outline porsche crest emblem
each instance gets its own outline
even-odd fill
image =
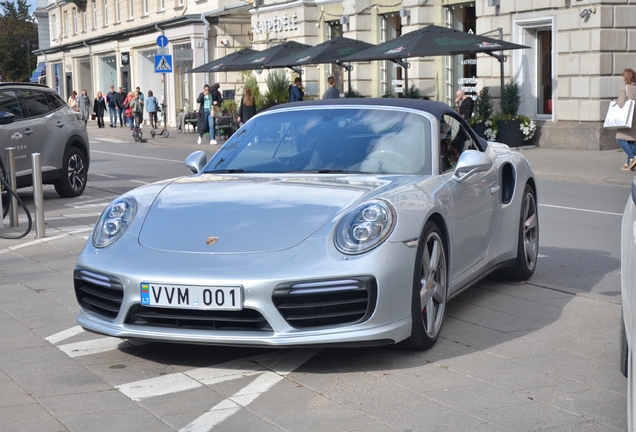
[[[206,241],[206,245],[209,246],[213,245],[218,241],[218,237],[209,237]]]

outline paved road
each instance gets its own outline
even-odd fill
[[[406,352],[392,347],[360,349],[268,350],[122,341],[84,332],[74,324],[78,308],[72,289],[72,269],[98,214],[113,197],[142,183],[185,174],[182,160],[195,146],[133,145],[108,137],[93,141],[90,186],[83,197],[73,200],[58,198],[51,187],[46,187],[47,240],[0,240],[0,430],[48,431],[158,430],[214,431],[468,431],[613,431],[626,429],[625,379],[618,373],[619,283],[619,220],[629,192],[629,177],[613,185],[554,180],[547,169],[539,183],[541,256],[536,274],[527,284],[510,284],[487,280],[450,302],[440,340],[433,349],[423,353]],[[28,202],[30,191],[20,193]]]

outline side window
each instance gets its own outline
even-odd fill
[[[50,92],[46,92],[45,95],[50,107],[54,110],[62,107],[66,105],[66,104],[62,98],[56,93]]]
[[[15,92],[10,90],[0,90],[0,111],[12,113],[15,117],[15,121],[25,118],[22,106]]]
[[[458,120],[449,115],[443,115],[440,121],[440,153],[442,158],[441,165],[442,172],[450,171],[454,169],[461,153],[467,150],[481,150],[473,140],[468,132]]]
[[[51,110],[44,94],[42,91],[30,90],[20,90],[20,95],[22,96],[27,112],[28,117],[33,117],[40,116],[48,114]]]

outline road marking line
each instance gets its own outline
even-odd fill
[[[120,385],[114,387],[132,400],[137,401],[146,398],[174,393],[185,391],[201,387],[204,385],[182,373],[175,373],[135,382]]]
[[[58,348],[72,358],[109,351],[116,349],[122,344],[131,345],[123,339],[108,337],[102,338],[58,346]]]
[[[108,202],[102,202],[100,203],[91,204],[81,205],[74,205],[73,208],[76,209],[92,208],[97,207],[105,207],[110,203]]]
[[[239,411],[241,407],[245,407],[255,400],[259,396],[270,389],[287,375],[300,366],[316,354],[315,350],[310,352],[306,351],[302,354],[280,359],[267,359],[277,361],[282,368],[282,371],[268,371],[262,374],[249,384],[227,399],[219,403],[210,410],[190,423],[180,430],[180,432],[206,432],[210,431],[217,425]]]
[[[102,174],[92,172],[89,174],[96,176],[108,178],[115,179],[118,177],[110,175]]]
[[[89,231],[90,231],[93,229],[92,225],[91,227],[87,227],[70,231],[67,233],[73,235],[83,233]]]
[[[138,183],[145,185],[151,184],[149,183],[151,182],[146,182],[138,180],[130,180],[131,182]]]
[[[79,326],[76,326],[49,336],[44,339],[48,341],[52,344],[55,344],[72,337],[83,332],[83,328]]]
[[[546,207],[561,209],[578,211],[609,215],[620,216],[622,217],[623,215],[622,213],[618,213],[601,211],[586,209],[575,208],[562,206],[554,205],[543,204],[539,204],[539,206]]]
[[[97,201],[101,201],[105,199],[105,198],[101,197],[103,198],[98,198],[86,200],[82,200],[78,203],[81,204],[85,204]],[[74,203],[65,204],[65,206],[69,207],[73,207],[79,204],[77,203],[79,202],[72,202]]]
[[[184,162],[181,160],[176,160],[157,158],[152,157],[140,156],[125,154],[101,151],[91,150],[91,153],[95,153],[106,154],[125,157],[128,158],[134,158],[152,160],[158,161],[173,162],[182,164]]]
[[[2,251],[6,251],[4,252],[12,251],[26,247],[39,244],[43,242],[47,242],[51,241],[65,237],[69,235],[69,234],[64,233],[66,234],[63,234],[51,237],[47,237],[43,239],[39,239],[32,241],[13,246],[7,248]]]
[[[540,258],[548,258],[549,256],[541,254],[538,254],[537,257]]]

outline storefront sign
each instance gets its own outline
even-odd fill
[[[274,32],[275,33],[297,30],[298,29],[297,22],[297,16],[298,15],[294,14],[289,18],[286,14],[281,17],[276,17],[276,16],[272,19],[257,21],[253,26],[254,34],[258,34]]]
[[[129,64],[129,52],[122,52],[121,55],[121,66],[128,66]]]
[[[477,78],[475,77],[470,77],[468,78],[459,78],[458,80],[458,84],[462,85],[467,84],[477,84]]]
[[[174,53],[174,57],[175,61],[193,61],[193,50],[191,49],[175,49],[173,55]]]
[[[392,80],[392,85],[396,85],[401,86],[403,85],[403,80]]]
[[[403,88],[401,87],[395,87],[394,89],[395,93],[403,93]]]

